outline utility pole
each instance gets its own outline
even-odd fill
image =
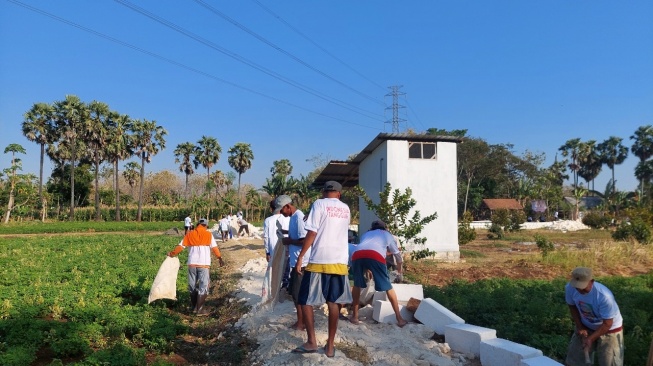
[[[392,120],[384,122],[387,123],[392,123],[392,133],[400,133],[400,128],[399,124],[402,122],[406,122],[406,120],[399,117],[399,108],[405,108],[405,106],[399,104],[399,97],[406,94],[398,90],[404,86],[402,85],[389,86],[388,88],[392,91],[384,96],[392,96],[392,107],[387,107],[386,110],[392,109]]]

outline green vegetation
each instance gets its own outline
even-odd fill
[[[443,288],[426,287],[424,296],[432,298],[464,319],[468,323],[490,328],[497,330],[497,336],[540,349],[546,355],[559,361],[564,360],[573,325],[564,298],[565,279],[550,281],[492,279],[470,283],[463,281],[456,281]],[[625,365],[636,366],[645,364],[649,346],[653,335],[653,314],[650,309],[653,302],[653,272],[647,275],[630,278],[614,277],[598,278],[597,280],[609,287],[614,294],[624,319],[624,335],[626,351]]]
[[[183,231],[183,222],[94,222],[30,222],[29,224],[21,223],[11,223],[4,225],[0,225],[0,235],[5,234],[41,234],[64,233],[70,233],[75,232],[79,233],[108,232],[131,232],[156,231],[162,233],[171,228],[177,228]]]
[[[189,330],[177,314],[186,302],[158,301],[148,306],[147,301],[151,284],[165,255],[178,241],[178,237],[144,237],[141,233],[113,235],[109,234],[84,236],[70,235],[21,237],[19,241],[14,238],[0,238],[3,250],[0,254],[0,292],[3,296],[0,308],[0,365],[26,365],[36,359],[37,351],[52,354],[55,359],[78,359],[84,364],[107,364],[144,365],[145,352],[164,355],[174,351],[173,339]],[[182,300],[186,297],[184,276],[179,276],[179,294]]]

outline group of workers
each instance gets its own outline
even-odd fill
[[[289,274],[283,276],[289,280],[285,286],[295,305],[297,319],[292,328],[306,331],[307,341],[291,351],[295,353],[315,353],[319,348],[315,334],[314,317],[314,306],[320,306],[326,303],[328,310],[328,337],[323,352],[328,358],[335,355],[335,339],[341,306],[351,304],[351,314],[348,320],[353,324],[359,324],[358,312],[361,289],[367,287],[366,275],[371,273],[376,291],[385,291],[395,313],[398,326],[403,327],[407,323],[401,316],[396,295],[389,279],[386,264],[386,253],[392,253],[400,276],[402,272],[402,257],[395,238],[387,229],[386,224],[379,220],[373,222],[369,231],[363,234],[350,259],[349,240],[350,210],[340,199],[342,187],[338,182],[330,181],[323,186],[321,198],[314,202],[308,215],[304,214],[287,195],[277,196],[270,204],[271,216],[264,221],[264,239],[266,258],[269,262],[275,250],[279,250],[280,243],[288,247]],[[579,267],[572,271],[570,280],[565,287],[565,296],[575,328],[568,349],[565,365],[585,365],[592,362],[591,355],[595,355],[600,366],[623,366],[624,347],[623,340],[622,317],[612,292],[604,285],[594,280],[591,268]],[[185,248],[189,248],[188,267],[188,288],[191,295],[191,308],[198,315],[207,314],[203,306],[208,295],[210,258],[211,251],[218,258],[221,267],[224,263],[214,238],[207,229],[208,220],[200,219],[195,230],[187,230],[183,240],[168,256],[175,256]],[[348,275],[351,268],[354,285],[350,287]]]

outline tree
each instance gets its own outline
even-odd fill
[[[612,170],[612,181],[614,182],[613,189],[614,194],[616,191],[616,182],[614,176],[614,167],[623,163],[628,155],[628,148],[621,144],[622,138],[611,136],[596,147],[603,163],[607,165]]]
[[[74,220],[75,198],[75,176],[74,171],[79,152],[83,150],[83,141],[78,139],[82,126],[89,118],[89,111],[87,107],[77,96],[71,95],[67,95],[63,101],[57,101],[54,105],[55,127],[58,134],[59,141],[58,152],[60,156],[71,162],[70,167],[70,196],[69,219]]]
[[[149,121],[144,119],[135,121],[133,126],[135,154],[141,158],[141,168],[139,194],[137,217],[137,221],[141,222],[142,214],[143,188],[145,173],[145,164],[151,162],[152,157],[165,148],[165,136],[167,132],[162,126],[158,126],[155,121]]]
[[[637,167],[643,166],[642,167],[639,172],[641,173],[645,162],[653,156],[653,126],[649,125],[644,126],[640,126],[630,138],[630,139],[634,141],[630,151],[641,160]],[[640,181],[640,192],[643,197],[644,195],[644,179],[639,177],[646,177],[646,174],[638,174],[636,169],[635,175]],[[650,181],[650,176],[647,177]]]
[[[133,120],[127,115],[121,115],[112,111],[109,120],[110,125],[107,144],[106,148],[109,160],[113,163],[114,188],[116,195],[116,201],[115,220],[120,222],[120,199],[119,176],[119,161],[124,160],[134,154],[134,145],[133,137],[131,133],[133,128]]]
[[[225,175],[222,171],[218,170],[209,176],[214,185],[216,192],[216,198],[218,195],[219,191],[222,187],[226,185],[227,179]]]
[[[588,191],[590,188],[589,182],[594,180],[599,174],[603,164],[595,146],[596,142],[597,141],[592,140],[585,142],[580,142],[579,147],[578,162],[580,166],[578,173],[579,176],[586,180]],[[592,183],[592,190],[594,190],[594,186]]]
[[[428,238],[418,236],[426,225],[437,218],[437,212],[421,218],[420,210],[412,210],[417,202],[412,196],[412,190],[408,187],[403,193],[398,189],[392,190],[390,182],[387,182],[383,191],[379,193],[379,204],[374,203],[361,186],[355,187],[355,192],[365,203],[366,207],[387,224],[388,231],[399,238],[399,244],[403,249],[409,243],[420,245],[424,245]],[[413,251],[410,256],[414,259],[420,259],[435,254],[427,249]],[[411,211],[413,211],[412,217],[408,218]]]
[[[123,172],[123,177],[131,188],[131,194],[133,197],[133,189],[139,177],[139,172],[141,168],[137,162],[132,161],[125,164]]]
[[[108,135],[110,110],[108,105],[94,100],[88,106],[90,116],[88,120],[84,121],[82,128],[83,137],[87,144],[94,166],[95,193],[94,197],[95,213],[95,220],[98,221],[101,219],[99,187],[99,181],[100,165],[106,158],[108,154],[105,149],[108,142]]]
[[[648,185],[653,177],[653,160],[645,160],[639,162],[636,167],[634,172],[636,179],[640,180],[641,188],[640,186],[642,198],[644,198],[644,193],[646,189],[645,181]]]
[[[238,173],[238,198],[240,201],[240,196],[241,178],[242,174],[251,168],[254,157],[250,144],[239,142],[229,149],[228,154],[229,152],[228,162],[231,167]]]
[[[573,181],[574,187],[578,187],[578,170],[580,169],[580,165],[578,161],[579,156],[581,147],[581,142],[579,138],[567,140],[559,149],[564,157],[571,157],[571,162],[568,166],[572,172],[573,176]]]
[[[15,193],[16,186],[18,182],[18,178],[16,172],[17,171],[22,169],[21,159],[16,157],[16,153],[26,154],[26,150],[22,146],[18,144],[12,143],[7,146],[4,150],[4,154],[11,153],[11,166],[3,172],[8,176],[9,182],[9,196],[7,208],[4,219],[4,224],[8,223],[12,210],[14,209]]]
[[[213,165],[217,164],[222,150],[216,138],[206,136],[202,136],[202,138],[198,142],[197,150],[193,161],[196,169],[201,165],[207,170],[207,180],[210,180],[210,170]]]
[[[288,177],[281,175],[275,175],[270,179],[266,179],[265,184],[260,188],[271,196],[276,196],[285,194],[290,195],[296,192],[298,184],[297,180],[292,177]]]
[[[271,171],[273,177],[279,175],[283,176],[284,178],[288,176],[292,173],[292,169],[293,169],[291,162],[287,159],[280,159],[282,160],[277,160],[273,162],[273,166],[270,171]]]
[[[175,159],[175,163],[180,163],[179,170],[185,174],[185,198],[188,199],[188,180],[190,175],[194,173],[192,161],[191,156],[195,154],[197,150],[194,144],[190,142],[185,142],[177,145],[174,151]]]
[[[43,207],[43,194],[42,190],[43,184],[43,169],[45,152],[45,148],[52,138],[53,132],[53,117],[54,111],[52,106],[46,103],[35,103],[29,111],[25,113],[22,128],[23,135],[30,141],[35,142],[40,145],[39,185],[38,190],[39,201],[39,206],[43,208],[42,213],[42,221],[46,211]]]

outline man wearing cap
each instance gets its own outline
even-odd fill
[[[218,258],[220,266],[224,266],[224,262],[216,242],[212,234],[207,229],[208,223],[207,219],[202,218],[195,229],[188,232],[183,239],[175,249],[167,254],[170,257],[174,257],[180,253],[184,248],[188,247],[189,251],[187,263],[188,267],[188,285],[191,301],[191,310],[198,315],[207,315],[208,313],[203,307],[208,295],[210,275],[209,274],[209,269],[211,265],[211,251]]]
[[[265,219],[263,225],[263,238],[266,254],[266,260],[269,262],[273,255],[274,250],[280,235],[282,231],[288,229],[288,222],[289,220],[280,213],[281,207],[276,207],[276,200],[271,200],[269,205],[272,215]]]
[[[289,218],[288,233],[288,237],[283,239],[283,244],[288,245],[289,253],[289,267],[291,268],[289,290],[296,308],[297,321],[290,327],[297,330],[305,330],[302,307],[298,302],[299,289],[302,281],[303,275],[294,268],[296,265],[307,233],[305,228],[304,217],[304,213],[293,205],[292,200],[288,195],[282,195],[276,198],[276,205],[281,207],[280,211],[283,216]],[[309,262],[311,250],[309,248],[304,255],[302,261],[304,268]]]
[[[315,353],[318,347],[315,334],[313,306],[326,303],[328,307],[328,338],[324,350],[326,357],[333,357],[335,353],[334,343],[339,315],[339,304],[346,304],[351,303],[351,292],[347,276],[348,272],[348,232],[350,220],[350,211],[348,206],[340,200],[342,186],[337,182],[328,180],[323,187],[322,198],[315,201],[305,222],[306,236],[295,266],[297,273],[303,276],[298,295],[298,303],[302,306],[303,318],[308,338],[307,342],[292,351],[299,353]],[[303,257],[310,248],[311,252],[308,264],[304,269]]]
[[[583,365],[592,359],[588,355],[595,351],[600,366],[622,366],[624,353],[622,324],[623,320],[618,306],[612,293],[607,287],[593,279],[592,269],[579,266],[572,271],[570,282],[565,287],[565,299],[569,307],[575,330],[572,336],[565,363],[570,366]]]
[[[404,326],[408,323],[401,316],[396,294],[391,283],[387,272],[386,261],[386,253],[389,252],[393,255],[400,277],[402,273],[402,258],[396,241],[393,235],[388,232],[386,224],[382,220],[377,220],[373,222],[369,231],[362,235],[361,240],[352,256],[352,270],[354,279],[352,313],[350,320],[353,324],[359,324],[358,313],[361,289],[367,287],[365,279],[365,274],[368,270],[371,271],[375,285],[375,292],[385,291],[395,313],[397,324],[400,328]]]

